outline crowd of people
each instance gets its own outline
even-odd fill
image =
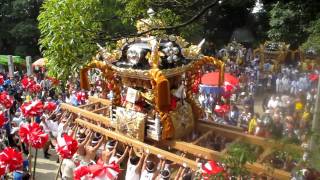
[[[121,177],[120,179],[139,179],[143,180],[154,179],[170,179],[173,168],[178,170],[175,179],[192,179],[196,174],[186,166],[182,166],[169,161],[164,157],[151,155],[148,149],[136,150],[129,144],[125,144],[104,137],[83,127],[77,126],[73,122],[77,115],[61,110],[59,104],[66,103],[76,106],[86,104],[89,95],[104,98],[112,98],[112,92],[104,91],[102,87],[106,85],[99,75],[91,75],[95,84],[89,91],[80,90],[80,82],[76,79],[68,79],[66,85],[60,84],[54,79],[45,77],[45,72],[38,72],[27,78],[39,86],[38,91],[30,91],[24,87],[25,75],[16,72],[13,77],[7,77],[7,74],[2,74],[4,81],[0,88],[1,92],[6,92],[14,98],[11,108],[1,107],[6,116],[7,120],[0,132],[2,140],[0,144],[1,149],[7,146],[13,147],[25,153],[25,160],[22,169],[14,172],[13,176],[17,179],[28,179],[30,175],[29,161],[31,157],[29,145],[22,142],[19,133],[20,127],[31,122],[37,122],[50,139],[43,147],[43,154],[44,158],[50,159],[50,147],[55,148],[64,133],[75,138],[78,142],[78,149],[75,155],[69,159],[55,159],[62,162],[61,170],[60,172],[62,179],[77,179],[79,174],[83,173],[85,167],[98,164],[112,167],[109,176],[115,179]],[[249,134],[262,137],[286,138],[296,143],[306,142],[306,137],[309,132],[315,103],[317,80],[310,78],[310,74],[319,74],[315,72],[303,72],[292,66],[284,66],[280,72],[262,71],[258,68],[259,64],[255,61],[244,66],[240,66],[231,61],[226,65],[226,71],[240,79],[239,83],[229,96],[219,96],[213,93],[205,94],[200,92],[199,99],[201,106],[209,112],[205,118],[221,123],[237,126]],[[44,104],[49,103],[56,103],[56,108],[52,111],[44,109],[40,116],[26,117],[22,112],[21,107],[24,103],[40,101]],[[230,107],[222,113],[215,111],[216,107],[226,103]],[[117,170],[118,165],[122,171]]]
[[[99,97],[108,98],[110,94],[105,94],[102,90],[102,79],[96,78],[96,85],[91,87],[90,91],[84,91],[80,90],[79,81],[68,79],[63,92],[59,84],[55,84],[52,79],[46,78],[41,72],[28,77],[28,81],[33,81],[41,87],[38,92],[31,92],[25,88],[22,81],[27,76],[18,74],[14,77],[8,77],[4,73],[3,76],[6,82],[2,87],[2,91],[5,91],[14,98],[12,106],[8,109],[3,108],[7,116],[7,120],[1,132],[2,142],[2,149],[8,146],[12,147],[24,153],[25,160],[24,165],[21,169],[13,172],[13,179],[30,179],[31,169],[29,162],[32,162],[30,152],[29,144],[22,142],[19,131],[22,126],[34,122],[40,125],[42,129],[49,137],[49,141],[47,141],[43,147],[43,154],[44,158],[54,160],[58,163],[62,161],[61,166],[60,174],[63,180],[74,179],[81,179],[79,173],[83,175],[83,168],[96,164],[113,167],[109,170],[108,179],[139,179],[143,180],[156,179],[171,179],[171,168],[177,168],[177,173],[174,179],[192,179],[194,173],[186,166],[180,166],[171,162],[160,156],[151,155],[148,149],[142,149],[138,157],[137,152],[128,144],[124,144],[111,139],[107,139],[100,134],[91,131],[83,127],[77,126],[72,122],[78,115],[63,111],[59,106],[60,103],[67,103],[76,106],[82,105],[87,103],[88,95]],[[77,151],[73,157],[69,159],[52,159],[51,155],[49,150],[55,148],[64,134],[68,134],[79,142]],[[40,101],[44,104],[51,102],[57,105],[55,109],[50,111],[44,109],[40,116],[26,117],[22,112],[21,107],[24,103]],[[121,167],[121,171],[119,171],[117,166]]]
[[[239,83],[230,96],[226,98],[223,94],[221,99],[218,94],[211,93],[209,94],[200,93],[199,100],[203,108],[207,110],[207,119],[212,120],[218,123],[226,124],[240,127],[248,134],[264,137],[287,138],[297,143],[306,141],[305,137],[310,131],[311,121],[313,116],[312,113],[314,109],[317,87],[317,80],[318,74],[317,70],[309,71],[302,71],[301,68],[290,65],[282,65],[280,71],[275,71],[271,68],[262,70],[259,67],[258,59],[250,63],[247,63],[243,65],[239,65],[232,61],[229,61],[226,66],[226,72],[232,74],[239,79]],[[228,104],[228,109],[222,114],[215,112],[216,108],[221,104],[221,100]],[[267,60],[266,66],[270,65]]]

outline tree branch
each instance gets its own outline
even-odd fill
[[[108,37],[108,40],[112,41],[116,41],[121,39],[124,38],[135,37],[144,35],[154,31],[158,31],[173,30],[181,28],[186,26],[192,23],[198,19],[204,14],[211,8],[217,4],[218,2],[218,0],[216,0],[206,6],[197,14],[190,19],[180,24],[172,26],[160,27],[155,27],[143,32],[131,34],[129,34],[119,37],[121,36],[111,38],[109,39]]]

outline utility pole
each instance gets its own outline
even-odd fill
[[[319,150],[319,141],[320,129],[319,125],[320,127],[320,73],[318,76],[318,82],[316,100],[313,114],[314,112],[312,123],[312,134],[310,144],[310,152],[312,157],[310,158],[311,164],[313,168],[320,168],[318,163],[320,159],[319,160],[319,155],[320,151]]]

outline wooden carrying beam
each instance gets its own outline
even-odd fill
[[[125,144],[127,144],[139,149],[144,148],[142,149],[147,149],[153,154],[157,155],[159,154],[166,158],[166,159],[182,165],[185,163],[189,167],[194,170],[197,170],[197,162],[193,160],[188,159],[175,154],[158,148],[144,143],[134,139],[127,137],[126,136],[106,129],[93,124],[85,121],[81,119],[77,118],[75,121],[76,123],[101,134],[121,142]]]
[[[96,109],[90,112],[96,113],[106,110],[110,108],[109,106],[106,106],[98,109]]]
[[[173,149],[174,149],[187,153],[194,155],[194,156],[209,160],[222,160],[224,155],[220,152],[216,151],[196,145],[193,144],[180,141],[166,141],[168,142],[164,142],[164,144]],[[274,177],[280,180],[285,180],[290,179],[291,175],[290,173],[283,170],[275,169],[271,169],[265,165],[264,165],[257,163],[248,163],[244,166],[248,169],[249,172],[258,174],[259,173],[264,174],[271,177]]]
[[[92,102],[90,103],[78,106],[76,107],[80,108],[83,108],[87,107],[98,104],[100,102]]]
[[[254,136],[239,132],[237,132],[227,129],[213,126],[208,124],[202,123],[198,123],[198,128],[203,130],[207,129],[208,130],[212,130],[216,133],[220,134],[228,138],[233,139],[238,138],[236,137],[241,137],[243,141],[253,144],[261,146],[264,148],[268,148],[272,147],[273,148],[278,149],[282,147],[282,143],[278,143],[273,140],[265,138]],[[302,148],[298,146],[291,144],[285,145],[287,146],[294,149],[295,149],[301,152],[303,152]]]
[[[79,115],[94,121],[99,122],[107,126],[112,127],[112,125],[110,123],[110,119],[102,115],[91,112],[68,104],[62,103],[61,106],[62,109],[67,110],[71,112]]]
[[[98,98],[93,96],[89,96],[89,102],[98,102],[102,104],[103,105],[108,106],[112,104],[110,100],[106,99]]]

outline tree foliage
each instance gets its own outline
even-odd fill
[[[9,54],[20,55],[24,56],[29,55],[34,56],[39,54],[37,43],[39,36],[39,31],[37,27],[37,21],[36,19],[39,13],[39,9],[42,3],[42,0],[33,1],[25,0],[0,0],[0,52],[3,54]]]
[[[94,40],[98,35],[102,26],[101,22],[96,21],[101,9],[99,0],[47,0],[43,5],[41,13],[38,18],[39,22],[39,28],[41,32],[40,47],[44,56],[49,60],[48,66],[51,74],[52,75],[65,79],[73,72],[77,71],[80,65],[90,60],[97,48]]]
[[[313,49],[314,49],[318,56],[319,54],[320,56],[320,19],[313,21],[307,30],[310,34],[306,42],[302,44],[302,49],[306,51],[306,50]]]
[[[272,9],[269,12],[270,18],[269,22],[270,28],[268,32],[269,38],[276,41],[282,41],[287,42],[291,44],[293,48],[297,48],[301,43],[305,42],[310,33],[306,29],[310,26],[310,22],[316,20],[319,15],[320,2],[316,0],[300,1],[286,1],[282,0],[284,1],[279,1],[271,5]]]

